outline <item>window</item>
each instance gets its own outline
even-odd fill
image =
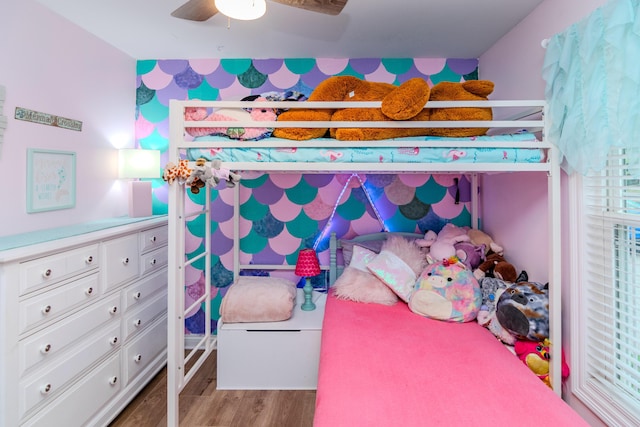
[[[572,306],[577,314],[572,323],[574,365],[572,374],[574,393],[609,425],[640,425],[640,172],[636,163],[640,157],[640,147],[628,149],[613,148],[608,154],[606,167],[602,172],[584,177],[572,177],[573,194],[577,195],[572,202],[572,218],[578,220],[573,225],[572,254],[576,267],[572,275]]]

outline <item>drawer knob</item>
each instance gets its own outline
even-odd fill
[[[44,395],[48,395],[52,388],[52,385],[49,383],[48,383],[44,385],[40,388],[40,393]]]
[[[141,319],[138,319],[133,322],[134,326],[138,327],[140,326],[142,322],[141,323]]]
[[[155,265],[157,261],[155,260],[157,259],[151,259],[150,262],[151,265]]]
[[[156,240],[156,236],[152,236],[150,239],[151,242],[154,243],[155,243],[157,239]]]
[[[52,270],[50,269],[48,269],[43,272],[43,277],[47,278],[51,276],[52,274]]]
[[[133,297],[135,300],[139,300],[141,297],[141,292],[137,292],[133,294]]]
[[[92,295],[94,290],[93,287],[90,287],[85,290],[85,294],[88,296]]]
[[[137,354],[134,358],[134,362],[139,363],[142,359],[142,358],[141,354]]]
[[[91,264],[93,261],[93,256],[89,255],[91,256],[89,256],[86,258],[86,262],[87,264]]]
[[[117,336],[113,336],[115,337],[112,337],[109,341],[111,345],[116,345],[118,341],[118,337]]]
[[[122,261],[124,265],[128,265],[129,263],[129,258],[127,257],[122,260]]]
[[[48,305],[42,308],[42,312],[45,316],[46,315],[50,313],[52,309],[51,305]]]
[[[41,353],[43,354],[47,354],[51,351],[52,347],[51,344],[47,344],[43,346],[42,346],[40,350]]]
[[[114,306],[110,308],[109,311],[110,314],[116,314],[118,309],[117,306]]]
[[[114,385],[116,384],[118,380],[117,376],[114,376],[109,379],[109,383],[110,385]]]

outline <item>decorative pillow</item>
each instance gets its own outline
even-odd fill
[[[472,273],[462,263],[445,260],[428,266],[422,273],[415,284],[415,288],[409,302],[409,308],[416,314],[435,319],[456,322],[466,322],[476,319],[482,300],[479,285]]]
[[[375,252],[355,245],[351,264],[347,267],[336,281],[332,288],[334,293],[338,298],[365,303],[376,303],[386,305],[394,305],[398,300],[397,296],[381,281],[367,270],[366,265],[378,255]]]
[[[236,282],[230,286],[222,300],[220,308],[220,314],[223,321],[227,323],[246,322],[267,322],[287,320],[291,317],[296,300],[296,283],[287,279],[274,277],[240,276]]]
[[[384,243],[380,253],[366,267],[381,280],[399,297],[404,301],[408,302],[414,287],[417,275],[420,273],[426,264],[425,258],[421,250],[414,242],[397,235],[391,235]]]

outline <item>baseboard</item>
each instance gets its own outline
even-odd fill
[[[189,349],[190,350],[196,347],[197,345],[202,339],[204,335],[198,334],[192,334],[190,335],[186,335],[185,338],[185,349]],[[211,340],[213,347],[213,349],[217,349],[217,337],[214,335],[211,336]]]

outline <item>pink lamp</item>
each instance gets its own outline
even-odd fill
[[[312,300],[312,293],[313,289],[309,277],[318,276],[321,272],[317,255],[314,249],[301,249],[299,252],[295,270],[295,275],[302,277],[306,277],[306,282],[303,289],[305,300],[300,309],[307,311],[314,310],[316,307]]]

